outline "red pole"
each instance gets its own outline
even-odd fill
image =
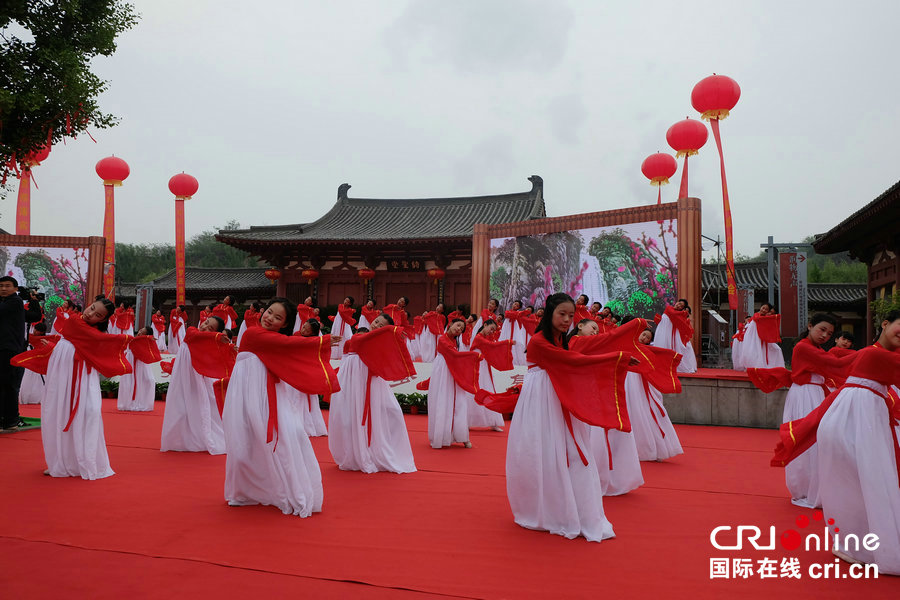
[[[111,183],[104,183],[105,201],[105,208],[103,230],[105,241],[104,264],[104,295],[112,301],[115,301],[114,287],[115,281],[115,236],[114,229],[115,225],[114,206],[114,185]]]
[[[185,304],[185,237],[184,212],[184,199],[176,198],[175,211],[176,256],[176,305],[180,306]]]

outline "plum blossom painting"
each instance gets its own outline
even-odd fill
[[[502,308],[509,308],[515,299],[537,308],[544,305],[546,296],[563,291],[574,297],[584,292],[592,302],[600,302],[617,314],[651,318],[676,301],[677,263],[677,228],[675,219],[660,221],[652,221],[525,236],[491,239],[490,286],[491,297],[498,298]]]
[[[45,294],[44,310],[50,320],[55,313],[56,307],[61,306],[65,299],[72,299],[76,304],[84,305],[84,295],[87,288],[88,267],[90,252],[88,248],[62,248],[52,247],[44,248],[13,246],[0,246],[0,262],[3,266],[3,274],[15,277],[21,286],[35,288]]]

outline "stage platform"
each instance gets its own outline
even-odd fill
[[[798,516],[813,517],[813,511],[790,504],[781,470],[767,466],[778,434],[764,429],[676,425],[685,453],[665,462],[641,463],[646,485],[628,494],[602,500],[617,537],[598,544],[524,529],[515,524],[507,501],[505,483],[506,432],[472,431],[473,448],[431,449],[427,441],[427,416],[405,416],[418,473],[406,474],[343,472],[334,465],[324,437],[311,440],[321,467],[325,496],[323,512],[303,520],[267,506],[228,507],[223,498],[225,456],[158,451],[164,404],[158,401],[152,413],[119,413],[112,398],[103,402],[104,427],[114,476],[97,481],[45,477],[40,430],[0,435],[0,454],[3,458],[0,539],[2,597],[35,599],[306,598],[660,598],[671,599],[780,597],[830,599],[895,597],[900,591],[899,578],[848,579],[849,565],[842,563],[839,578],[809,575],[813,565],[833,565],[834,558],[828,551],[785,550],[776,540],[774,550],[717,551],[709,542],[712,530],[720,526],[752,525],[780,533],[795,528]],[[713,559],[749,561],[755,570],[763,559],[776,561],[775,574],[710,578],[710,566]],[[797,559],[799,579],[782,575],[782,562]],[[22,406],[23,416],[39,416],[40,406]]]

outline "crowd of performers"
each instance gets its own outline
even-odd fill
[[[553,295],[537,311],[517,301],[503,312],[494,298],[479,315],[446,314],[442,305],[412,318],[406,297],[379,309],[370,301],[356,310],[351,296],[344,300],[327,328],[310,298],[298,306],[283,297],[251,306],[239,320],[232,297],[205,308],[198,323],[189,323],[183,306],[153,316],[151,325],[134,333],[134,313],[101,297],[79,313],[73,305],[60,309],[49,336],[34,326],[33,349],[17,357],[17,363],[42,377],[42,389],[31,375],[22,396],[41,403],[43,443],[48,475],[95,479],[112,475],[103,435],[99,376],[120,376],[119,410],[153,410],[154,379],[150,367],[167,351],[176,357],[161,364],[170,377],[159,449],[226,454],[225,500],[231,505],[265,504],[304,518],[323,509],[322,477],[309,437],[328,435],[329,449],[339,469],[407,473],[417,470],[404,419],[390,386],[416,379],[415,362],[431,362],[431,377],[416,386],[428,392],[428,441],[436,449],[458,444],[471,449],[470,428],[503,431],[503,413],[512,413],[506,459],[507,494],[515,522],[524,527],[598,542],[615,536],[603,508],[603,496],[626,494],[644,484],[640,461],[663,461],[683,452],[661,397],[682,391],[677,374],[697,370],[689,305],[681,299],[657,316],[655,328],[642,318],[619,317],[584,296]],[[789,372],[774,341],[779,317],[765,304],[736,337],[740,365],[764,392],[789,385],[781,441],[772,465],[784,466],[793,503],[820,508],[847,533],[878,533],[881,543],[877,550],[839,550],[843,559],[878,563],[881,572],[900,574],[900,500],[896,386],[900,381],[900,312],[887,315],[876,343],[856,353],[846,338],[828,353],[822,347],[833,335],[836,323],[825,314],[812,317],[808,335],[795,346]],[[528,365],[523,379],[508,389],[495,389],[493,371],[510,371],[517,365]],[[320,406],[320,397],[330,406],[327,428]]]

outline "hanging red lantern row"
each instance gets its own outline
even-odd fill
[[[666,153],[659,152],[649,156],[642,162],[641,169],[642,173],[650,180],[650,184],[659,188],[661,186],[669,183],[669,178],[673,176],[677,170],[677,162],[674,157]],[[658,193],[658,204],[661,204],[661,188]]]
[[[433,279],[436,285],[439,281],[445,278],[445,271],[440,268],[434,268],[427,270],[426,274],[429,278]]]
[[[740,98],[740,87],[734,80],[728,77],[715,74],[702,80],[694,86],[691,96],[692,106],[701,114],[701,118],[709,121],[719,153],[723,200],[723,207],[725,226],[726,260],[726,269],[729,305],[731,310],[737,310],[738,302],[733,256],[732,222],[725,170],[723,151],[719,128],[719,121],[727,117]]]
[[[301,272],[301,277],[307,280],[307,284],[311,284],[314,280],[318,279],[320,274],[318,270],[314,269],[306,269]]]
[[[276,268],[270,268],[265,271],[264,274],[269,281],[274,284],[280,279],[282,275],[282,271]]]
[[[708,138],[708,131],[703,122],[687,118],[674,124],[667,130],[666,137],[667,142],[676,152],[676,158],[684,157],[680,189],[678,199],[688,198],[688,157],[698,154],[699,149],[704,146]]]
[[[375,270],[367,268],[363,268],[358,270],[358,277],[365,282],[372,280],[375,276]]]

